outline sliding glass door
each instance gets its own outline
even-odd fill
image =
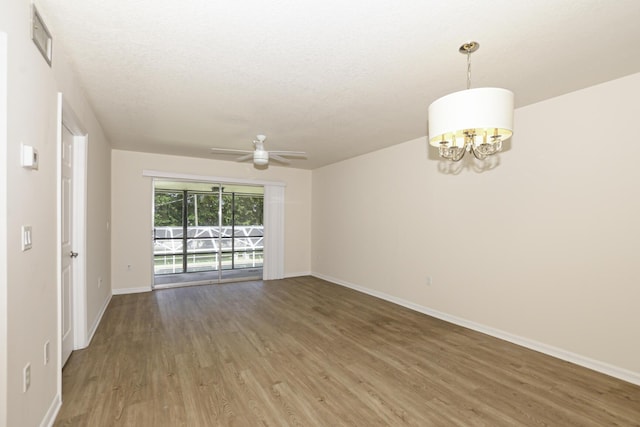
[[[223,268],[234,270],[248,268],[262,267],[263,263],[264,227],[263,222],[264,199],[262,194],[240,193],[223,193],[223,228],[227,237],[226,246],[223,251],[228,257],[222,261]]]
[[[171,274],[182,273],[185,271],[184,260],[184,195],[183,191],[155,190],[154,215],[154,274]]]
[[[155,285],[171,284],[189,282],[243,280],[262,277],[264,234],[263,216],[264,204],[264,191],[262,187],[203,183],[156,181],[154,195],[154,263]]]
[[[220,269],[220,246],[219,242],[220,216],[220,196],[216,187],[212,187],[212,191],[207,193],[192,191],[186,191],[186,243],[184,247],[185,255],[185,272],[214,271]]]

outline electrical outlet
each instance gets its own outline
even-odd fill
[[[44,345],[44,365],[46,365],[49,363],[50,357],[50,343],[48,340]]]
[[[23,393],[25,393],[29,390],[30,386],[31,378],[31,367],[30,363],[27,363],[23,369]]]
[[[426,280],[426,284],[427,286],[431,286],[432,284],[432,278],[431,276],[427,276]]]
[[[102,285],[103,280],[102,277],[98,277],[97,285],[99,289]]]

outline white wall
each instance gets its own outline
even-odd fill
[[[152,154],[117,150],[112,150],[112,275],[113,289],[115,293],[149,290],[153,282],[151,238],[152,224],[152,178],[142,176],[143,170],[152,170],[182,174],[252,180],[285,182],[285,193],[285,276],[309,274],[310,268],[311,171],[269,165],[267,170],[258,170],[250,163],[240,163],[207,159]]]
[[[427,152],[426,139],[422,138],[313,171],[312,271],[317,275],[391,299],[492,331],[634,382],[640,382],[640,340],[638,335],[640,290],[637,266],[640,252],[640,199],[638,195],[640,145],[634,142],[639,113],[640,73],[519,109],[515,112],[515,132],[508,150],[500,154],[498,167],[481,173],[473,172],[468,161],[457,175],[445,173],[446,165]],[[434,280],[428,287],[427,276]]]
[[[57,92],[63,93],[89,133],[88,162],[88,189],[90,206],[87,227],[87,277],[90,282],[100,273],[106,284],[99,291],[91,286],[87,291],[89,324],[94,324],[96,314],[109,296],[109,237],[101,228],[110,213],[109,188],[109,145],[67,64],[63,46],[55,44],[52,69],[47,65],[30,38],[31,1],[25,0],[10,0],[3,2],[0,26],[8,35],[7,80],[7,146],[1,160],[7,183],[6,202],[8,208],[2,254],[6,265],[6,294],[0,285],[1,298],[6,298],[6,339],[0,332],[0,348],[6,349],[6,379],[0,374],[3,390],[0,395],[4,400],[0,407],[0,425],[17,426],[39,425],[53,416],[60,397],[58,393],[59,369],[57,286],[57,185],[58,164],[57,153]],[[39,171],[31,171],[20,167],[20,142],[36,147],[40,155]],[[20,246],[20,228],[24,224],[33,226],[33,249],[22,253]],[[31,363],[31,386],[28,392],[22,393],[22,370],[27,363]],[[46,366],[42,358],[45,341],[51,341],[51,360]],[[55,43],[56,28],[49,28],[53,35]]]
[[[111,203],[110,194],[111,146],[81,88],[63,50],[59,46],[55,49],[57,62],[53,69],[58,88],[87,132],[87,149],[86,216],[87,220],[86,229],[86,304],[87,312],[85,329],[89,335],[94,331],[101,315],[112,294],[111,289],[110,265]],[[103,285],[98,289],[98,281],[101,277]]]
[[[6,425],[7,415],[7,356],[8,352],[7,343],[7,330],[8,326],[7,309],[7,298],[8,292],[7,269],[7,185],[6,175],[3,171],[0,175],[0,296],[0,425]],[[7,149],[7,61],[8,57],[7,48],[7,34],[0,31],[0,160],[1,170],[5,169]]]

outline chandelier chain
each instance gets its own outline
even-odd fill
[[[470,50],[467,50],[467,89],[470,89],[471,85],[471,64],[470,60],[471,52]]]

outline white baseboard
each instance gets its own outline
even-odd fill
[[[112,296],[110,295],[105,301],[95,321],[94,322],[90,331],[87,338],[85,347],[87,347],[91,342],[107,308],[111,300]]]
[[[385,300],[421,313],[473,330],[522,346],[595,371],[614,377],[633,384],[640,385],[640,373],[615,366],[555,347],[497,329],[422,306],[388,294],[357,285],[332,277],[312,272],[312,276]]]
[[[131,294],[138,293],[151,292],[152,288],[150,286],[146,287],[132,288],[116,289],[112,289],[112,295],[118,295]]]
[[[56,394],[47,412],[41,422],[39,427],[51,427],[54,423],[58,413],[62,405],[61,396],[58,394]]]
[[[285,273],[284,278],[290,278],[304,276],[308,276],[312,275],[312,273],[308,271],[307,272],[289,273]]]

